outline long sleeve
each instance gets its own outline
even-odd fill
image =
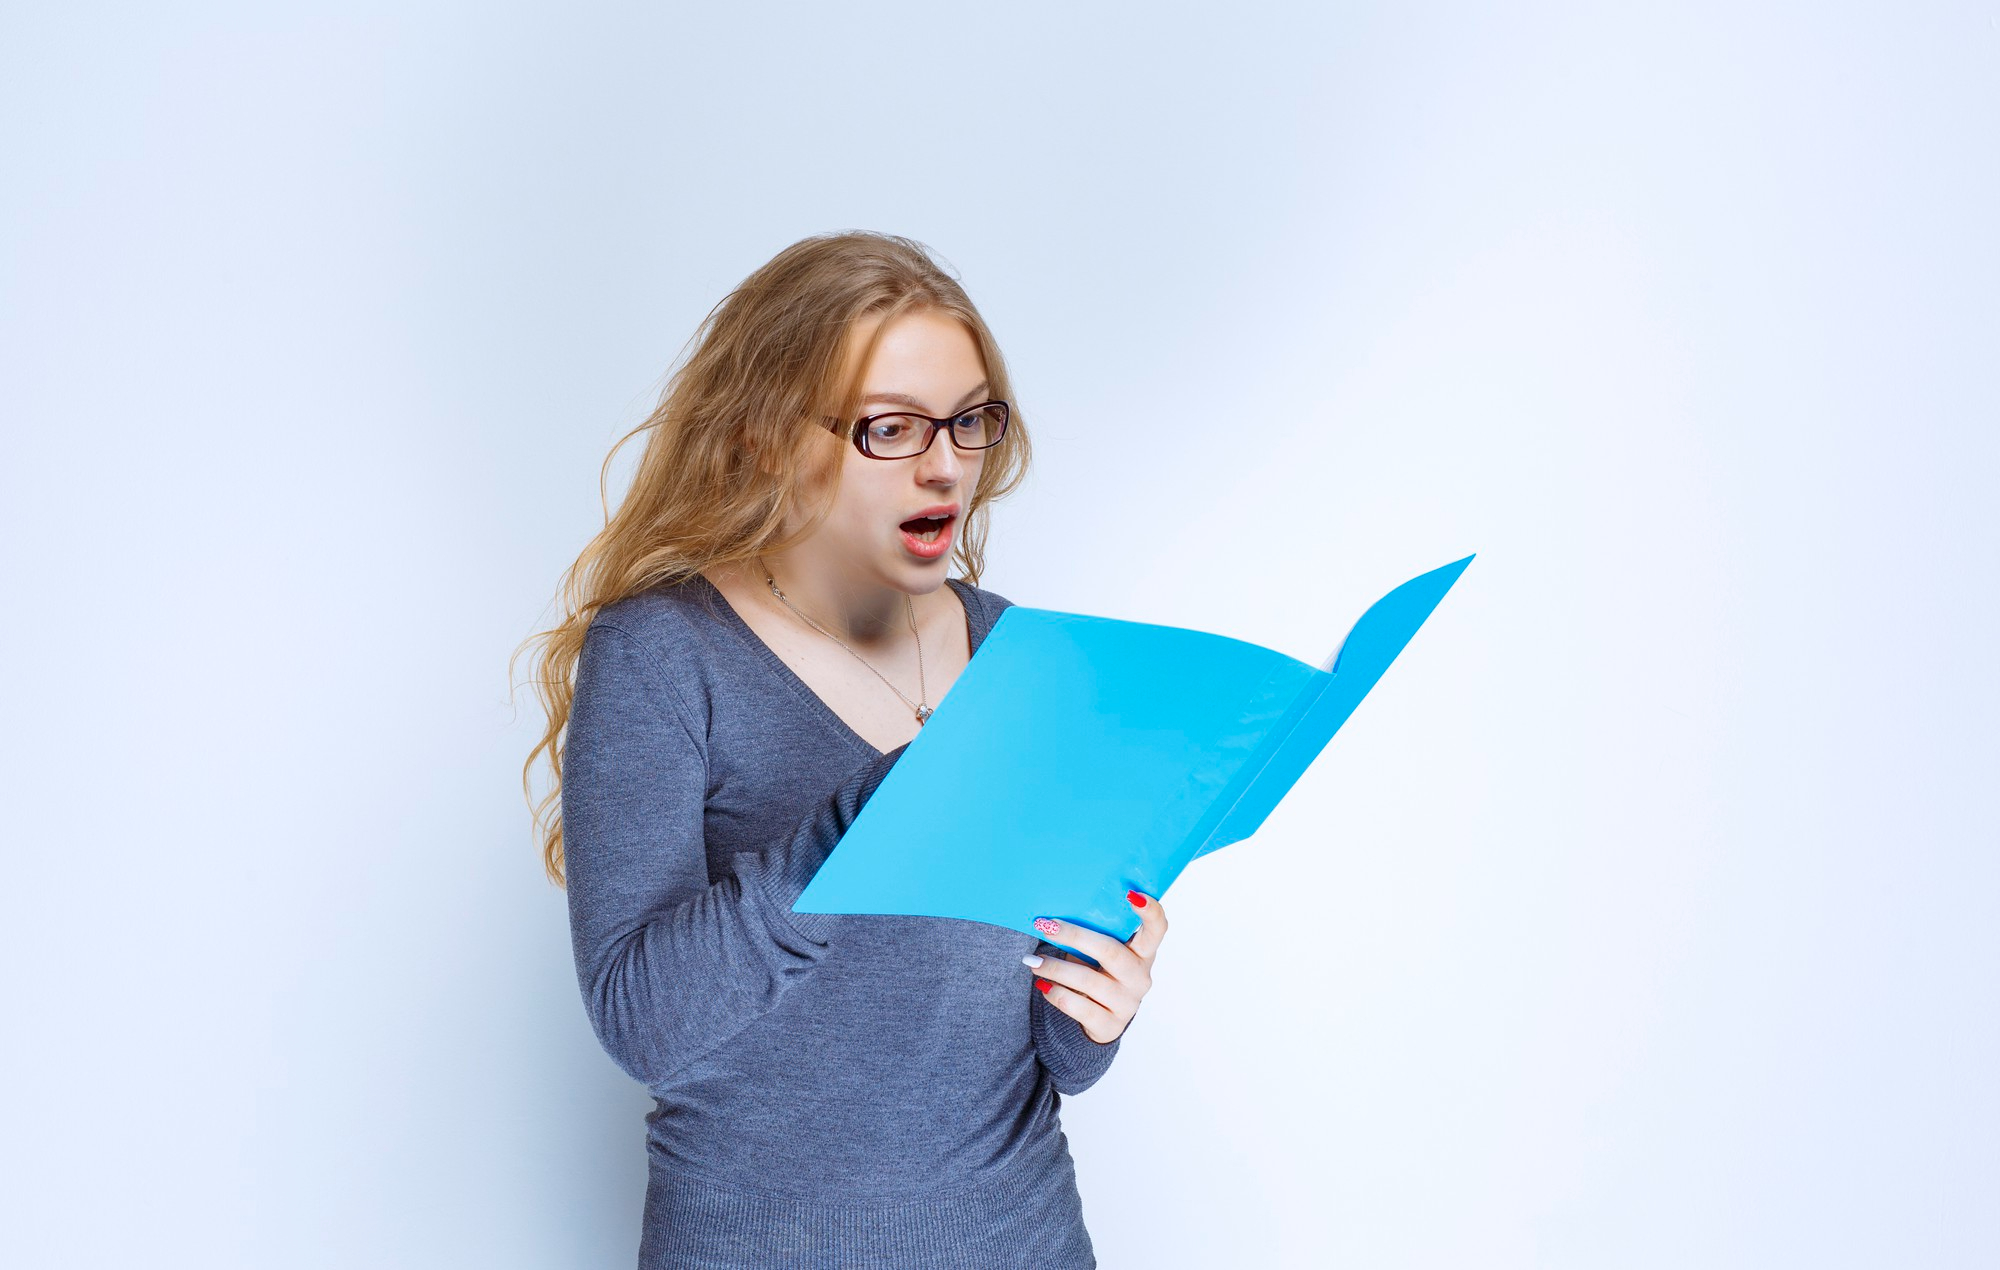
[[[1092,1039],[1077,1020],[1049,1003],[1046,994],[1030,988],[1031,1034],[1038,1059],[1048,1071],[1058,1092],[1064,1095],[1078,1095],[1096,1083],[1108,1069],[1124,1039],[1124,1033],[1109,1043],[1099,1043]],[[1037,947],[1037,954],[1045,958],[1061,956],[1061,950],[1043,940]],[[1128,1034],[1137,1014],[1126,1027]]]
[[[672,683],[648,646],[622,628],[599,621],[589,629],[582,649],[564,751],[562,797],[569,913],[578,980],[591,1025],[601,1044],[622,1070],[649,1087],[661,1086],[775,1007],[784,992],[811,974],[827,950],[831,915],[790,912],[792,904],[907,746],[865,762],[782,838],[761,851],[735,854],[731,873],[711,883],[704,834],[707,763]]]

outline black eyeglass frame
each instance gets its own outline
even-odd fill
[[[982,446],[960,446],[954,435],[950,443],[962,452],[978,451],[994,447],[1004,438],[1011,421],[1011,407],[1003,400],[995,399],[968,406],[948,418],[938,418],[911,411],[882,412],[862,417],[850,425],[843,425],[837,417],[822,416],[822,424],[837,434],[846,426],[851,429],[848,439],[867,457],[880,461],[897,461],[920,457],[928,452],[940,431],[970,413],[995,406],[1000,407],[1000,428],[993,440]],[[910,455],[876,456],[866,448],[865,436],[870,425],[879,420],[892,417],[922,420],[930,424],[930,431],[922,450]]]

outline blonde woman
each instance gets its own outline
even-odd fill
[[[1058,1109],[1104,1075],[1146,990],[1167,923],[1156,898],[1130,894],[1143,924],[1126,943],[1081,926],[1049,921],[1043,933],[1090,955],[1097,967],[1014,930],[953,919],[792,913],[792,902],[963,670],[1008,600],[979,586],[988,505],[1020,484],[1030,452],[999,348],[964,291],[917,242],[848,232],[797,242],[750,276],[711,313],[653,415],[633,486],[564,579],[566,620],[537,637],[549,729],[528,761],[547,753],[557,782],[537,808],[547,872],[567,889],[575,960],[587,1016],[609,1056],[654,1095],[640,1266],[1086,1267],[1096,1265]],[[949,851],[954,829],[950,789],[937,790],[936,845]]]

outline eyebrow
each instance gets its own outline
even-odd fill
[[[862,399],[863,403],[884,402],[907,406],[920,411],[928,410],[926,404],[908,395],[894,392],[879,392],[870,394]],[[989,383],[983,380],[955,404],[954,411],[961,409],[981,398],[988,389]]]

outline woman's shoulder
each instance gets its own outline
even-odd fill
[[[1012,607],[1014,602],[998,592],[975,585],[962,578],[956,578],[951,581],[971,602],[979,607],[982,626],[989,627],[1007,607]]]
[[[600,606],[586,630],[586,642],[592,632],[608,627],[651,650],[662,662],[676,663],[707,650],[717,623],[726,619],[718,607],[724,603],[717,591],[698,573],[680,582],[659,583]]]
[[[725,601],[699,574],[683,582],[656,584],[599,607],[586,628],[581,657],[584,664],[597,660],[601,677],[634,676],[680,711],[693,736],[705,736],[706,714],[713,684],[719,679],[740,678],[742,651],[722,626],[726,618],[716,610]]]
[[[712,611],[719,597],[713,586],[698,573],[680,581],[657,583],[603,605],[593,618],[592,625],[617,626],[634,635],[684,628],[705,610]]]

